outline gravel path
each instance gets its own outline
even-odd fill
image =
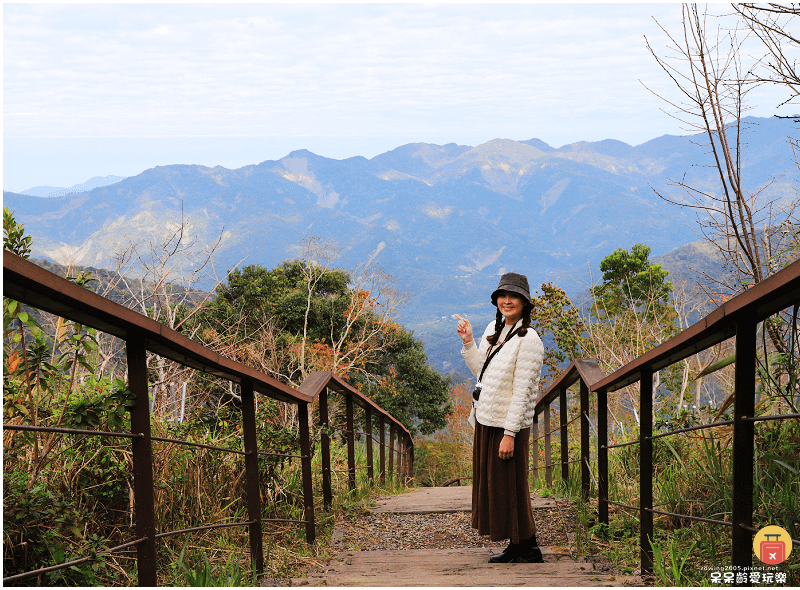
[[[470,528],[470,513],[462,512],[431,514],[373,514],[365,511],[360,515],[338,523],[331,544],[338,545],[342,550],[355,551],[428,549],[481,547],[505,547],[508,542],[493,542],[486,536],[478,535],[477,531]],[[575,511],[567,500],[560,500],[556,508],[533,509],[537,529],[537,540],[540,546],[570,547],[570,537],[574,534]]]
[[[364,508],[361,512],[338,522],[335,527],[331,541],[331,547],[341,553],[360,551],[479,548],[496,546],[500,551],[508,542],[493,542],[486,536],[478,535],[476,530],[470,528],[470,512],[461,512],[414,514],[373,513]],[[537,540],[540,546],[546,547],[562,555],[574,555],[575,524],[577,517],[577,511],[569,500],[557,499],[554,507],[534,508],[533,513],[537,528]],[[585,558],[598,573],[619,574],[611,563],[602,555],[593,555]],[[267,578],[262,581],[261,586],[292,586],[292,580]]]

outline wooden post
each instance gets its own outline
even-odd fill
[[[373,437],[372,414],[372,409],[368,406],[365,411],[366,440],[365,440],[367,459],[367,473],[370,484],[374,485],[373,453]]]
[[[409,478],[413,481],[415,477],[414,464],[414,446],[412,440],[410,444],[409,455]]]
[[[561,387],[559,392],[560,414],[560,443],[561,473],[562,481],[566,484],[569,480],[569,454],[568,431],[568,412],[567,391],[567,387]]]
[[[551,443],[550,428],[551,424],[550,415],[550,405],[548,402],[545,406],[544,413],[545,419],[544,424],[545,432],[544,436],[545,446],[545,468],[546,484],[548,488],[552,488],[552,474],[551,451]]]
[[[258,460],[258,448],[257,441],[253,383],[244,379],[241,383],[242,419],[243,438],[245,454],[245,467],[247,496],[248,518],[253,523],[249,527],[249,535],[251,558],[258,574],[262,574],[264,569],[260,494]]]
[[[533,419],[531,431],[532,435],[532,447],[531,451],[533,462],[533,476],[535,483],[535,487],[539,487],[540,484],[539,479],[539,453],[538,414],[535,413]]]
[[[608,451],[607,447],[608,443],[608,423],[607,390],[600,390],[597,392],[598,408],[598,501],[598,518],[601,523],[609,524],[608,503]]]
[[[131,433],[142,434],[141,438],[132,438],[132,448],[134,503],[134,512],[137,538],[145,538],[146,541],[137,545],[138,586],[157,586],[157,580],[155,538],[155,515],[152,458],[152,449],[145,342],[143,338],[133,335],[126,342],[129,388],[135,399],[135,406],[131,411]]]
[[[383,415],[379,415],[379,468],[381,484],[385,484],[386,478],[386,455],[385,432],[385,423]]]
[[[653,391],[653,376],[651,367],[644,367],[641,372],[640,393],[640,551],[642,571],[653,572],[653,553],[651,544],[653,539],[653,515],[651,511],[653,507],[653,467],[652,463],[653,447],[652,435],[653,431],[653,407],[652,403]]]
[[[398,481],[405,483],[403,479],[403,469],[405,454],[404,452],[405,448],[405,438],[402,432],[398,431],[397,436],[398,455],[397,456],[397,473]]]
[[[394,476],[393,470],[394,462],[394,453],[395,435],[395,425],[393,421],[390,424],[389,446],[388,453],[388,471],[390,478]]]
[[[355,451],[354,413],[352,394],[346,394],[346,418],[348,465],[348,484],[350,490],[355,490],[356,486]]]
[[[307,543],[312,544],[315,540],[315,524],[311,456],[308,403],[298,403],[298,414],[299,430],[301,449],[301,457],[304,503],[305,513],[306,533]]]
[[[410,476],[409,466],[410,448],[410,435],[404,435],[403,438],[404,443],[403,448],[403,476],[407,484]]]
[[[752,567],[752,533],[741,526],[752,527],[754,462],[754,423],[746,419],[754,417],[757,340],[757,324],[752,321],[742,321],[737,324],[736,339],[735,344],[736,350],[734,414],[732,456],[733,461],[732,488],[732,555],[731,562],[734,567]]]
[[[330,509],[332,502],[331,471],[330,438],[328,433],[329,427],[328,396],[328,389],[324,388],[320,393],[319,398],[319,421],[321,429],[320,445],[322,477],[323,501],[325,509]]]
[[[580,381],[581,443],[581,482],[583,499],[588,502],[589,498],[591,481],[590,466],[590,440],[589,407],[589,398],[588,387],[581,377]]]

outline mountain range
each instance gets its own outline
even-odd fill
[[[45,197],[55,197],[92,190],[92,189],[113,184],[122,180],[126,177],[109,175],[101,177],[94,177],[85,182],[69,187],[37,186],[20,192],[20,194]]]
[[[281,158],[234,169],[188,165],[159,166],[106,186],[51,198],[4,192],[4,202],[33,237],[34,256],[89,266],[110,267],[114,252],[131,240],[153,240],[183,215],[190,233],[209,243],[222,235],[217,261],[218,273],[241,261],[271,267],[298,255],[301,242],[309,235],[337,242],[343,250],[335,265],[349,269],[358,264],[377,264],[397,278],[399,287],[411,296],[399,319],[422,337],[433,366],[444,371],[455,362],[453,353],[443,350],[452,344],[457,356],[458,340],[451,326],[453,313],[479,318],[493,316],[488,297],[503,271],[527,273],[533,288],[549,280],[575,294],[599,279],[598,261],[616,249],[646,243],[659,256],[698,239],[694,212],[665,202],[653,189],[680,201],[684,197],[669,181],[678,178],[713,195],[719,188],[704,136],[666,136],[635,146],[611,139],[598,142],[579,142],[555,148],[536,138],[524,141],[496,139],[477,146],[412,143],[371,158],[329,159],[301,149]],[[746,122],[744,184],[751,191],[774,179],[764,195],[796,200],[797,170],[787,138],[793,131],[786,120],[747,118]]]

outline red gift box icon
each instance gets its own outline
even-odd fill
[[[785,542],[780,540],[781,534],[765,534],[767,540],[760,542],[760,554],[759,559],[764,563],[773,565],[781,563],[785,560],[786,556],[785,554],[786,550]],[[770,540],[773,536],[776,540]]]

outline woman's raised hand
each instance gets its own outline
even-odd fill
[[[453,317],[458,320],[458,324],[457,331],[462,340],[465,345],[473,340],[473,336],[472,327],[468,319],[463,318],[457,314],[454,314]]]

